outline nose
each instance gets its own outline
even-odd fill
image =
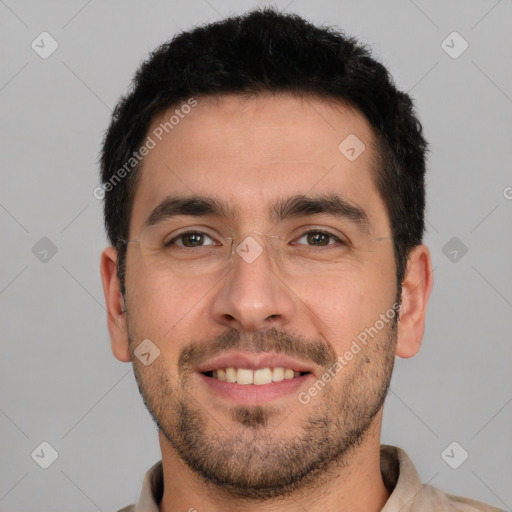
[[[252,332],[285,325],[292,321],[296,306],[293,293],[280,276],[277,268],[273,261],[268,246],[262,240],[250,235],[234,248],[233,256],[228,270],[215,294],[211,303],[212,313],[216,322],[241,331]]]

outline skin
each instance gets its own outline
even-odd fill
[[[167,512],[183,510],[297,510],[299,504],[307,511],[380,511],[389,496],[380,474],[379,453],[382,408],[377,399],[386,392],[395,356],[406,358],[418,353],[423,335],[427,303],[433,283],[431,260],[427,247],[421,244],[411,251],[401,293],[402,310],[395,331],[388,324],[306,405],[297,400],[298,391],[307,391],[325,372],[330,364],[313,362],[307,349],[317,344],[332,358],[345,355],[355,338],[393,306],[396,296],[395,265],[388,214],[373,181],[373,135],[369,123],[357,112],[338,103],[281,95],[244,99],[234,96],[198,99],[198,105],[146,156],[130,222],[130,239],[139,238],[144,221],[155,206],[168,194],[214,196],[227,202],[237,215],[227,220],[182,218],[187,226],[204,226],[244,234],[278,229],[268,217],[268,205],[278,198],[335,192],[365,211],[371,225],[365,233],[353,224],[324,214],[287,220],[277,227],[284,233],[294,233],[296,241],[309,226],[345,235],[350,244],[338,250],[336,260],[318,271],[289,274],[272,260],[267,249],[250,265],[237,256],[224,273],[193,279],[175,274],[160,265],[151,265],[138,244],[128,245],[125,314],[116,267],[116,251],[110,246],[102,252],[101,268],[113,354],[121,361],[132,362],[142,396],[161,429],[159,436],[164,470],[164,495],[159,510]],[[224,347],[256,353],[263,347],[289,354],[282,341],[286,334],[293,339],[302,360],[307,361],[313,371],[297,391],[263,404],[234,404],[230,399],[215,394],[192,369],[181,364],[180,356],[193,345],[218,356]],[[285,456],[297,444],[304,449],[301,459],[311,462],[309,474],[280,489],[269,484],[268,475],[286,475]],[[210,469],[227,481],[223,486],[191,468],[185,443],[192,442]],[[139,343],[148,337],[160,350],[159,358],[146,367],[132,353]],[[337,147],[350,134],[356,134],[367,148],[355,161],[349,161]],[[240,489],[235,485],[251,477],[268,480],[266,488]],[[148,133],[169,117],[167,113],[155,118]],[[310,429],[313,421],[323,421],[323,431]],[[349,429],[359,429],[359,437],[349,436]],[[338,455],[327,461],[325,450]]]

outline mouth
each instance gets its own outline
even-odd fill
[[[244,385],[265,385],[274,382],[280,382],[286,380],[290,380],[305,375],[309,374],[309,372],[299,372],[291,368],[277,367],[272,368],[268,367],[257,369],[228,367],[226,368],[220,368],[202,373],[205,376],[222,381]]]
[[[197,368],[196,372],[209,391],[216,398],[223,398],[241,405],[256,405],[297,393],[313,376],[313,368],[305,362],[277,354],[261,353],[239,353],[220,356]]]

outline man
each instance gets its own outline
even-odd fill
[[[351,511],[499,510],[422,485],[410,460],[401,449],[379,445],[383,406],[396,356],[407,358],[418,353],[423,335],[427,304],[433,281],[430,254],[422,239],[424,228],[424,184],[426,143],[408,95],[396,90],[385,68],[354,40],[330,29],[317,28],[298,17],[265,9],[182,33],[153,53],[138,71],[131,92],[119,102],[104,141],[101,162],[107,232],[112,245],[102,253],[101,267],[113,353],[120,361],[131,361],[143,400],[158,426],[162,460],[147,472],[138,504],[124,509],[138,511],[296,510]]]

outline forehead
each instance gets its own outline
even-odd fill
[[[264,228],[264,222],[271,219],[271,206],[279,199],[300,195],[336,194],[364,210],[373,224],[383,230],[387,228],[387,218],[384,205],[373,183],[375,149],[373,132],[369,124],[361,114],[345,105],[310,97],[299,98],[292,95],[245,97],[227,96],[200,98],[177,105],[154,118],[147,134],[154,146],[144,159],[132,212],[130,234],[136,233],[156,206],[167,196],[196,196],[215,197],[230,205],[230,211],[242,229],[247,226]]]

